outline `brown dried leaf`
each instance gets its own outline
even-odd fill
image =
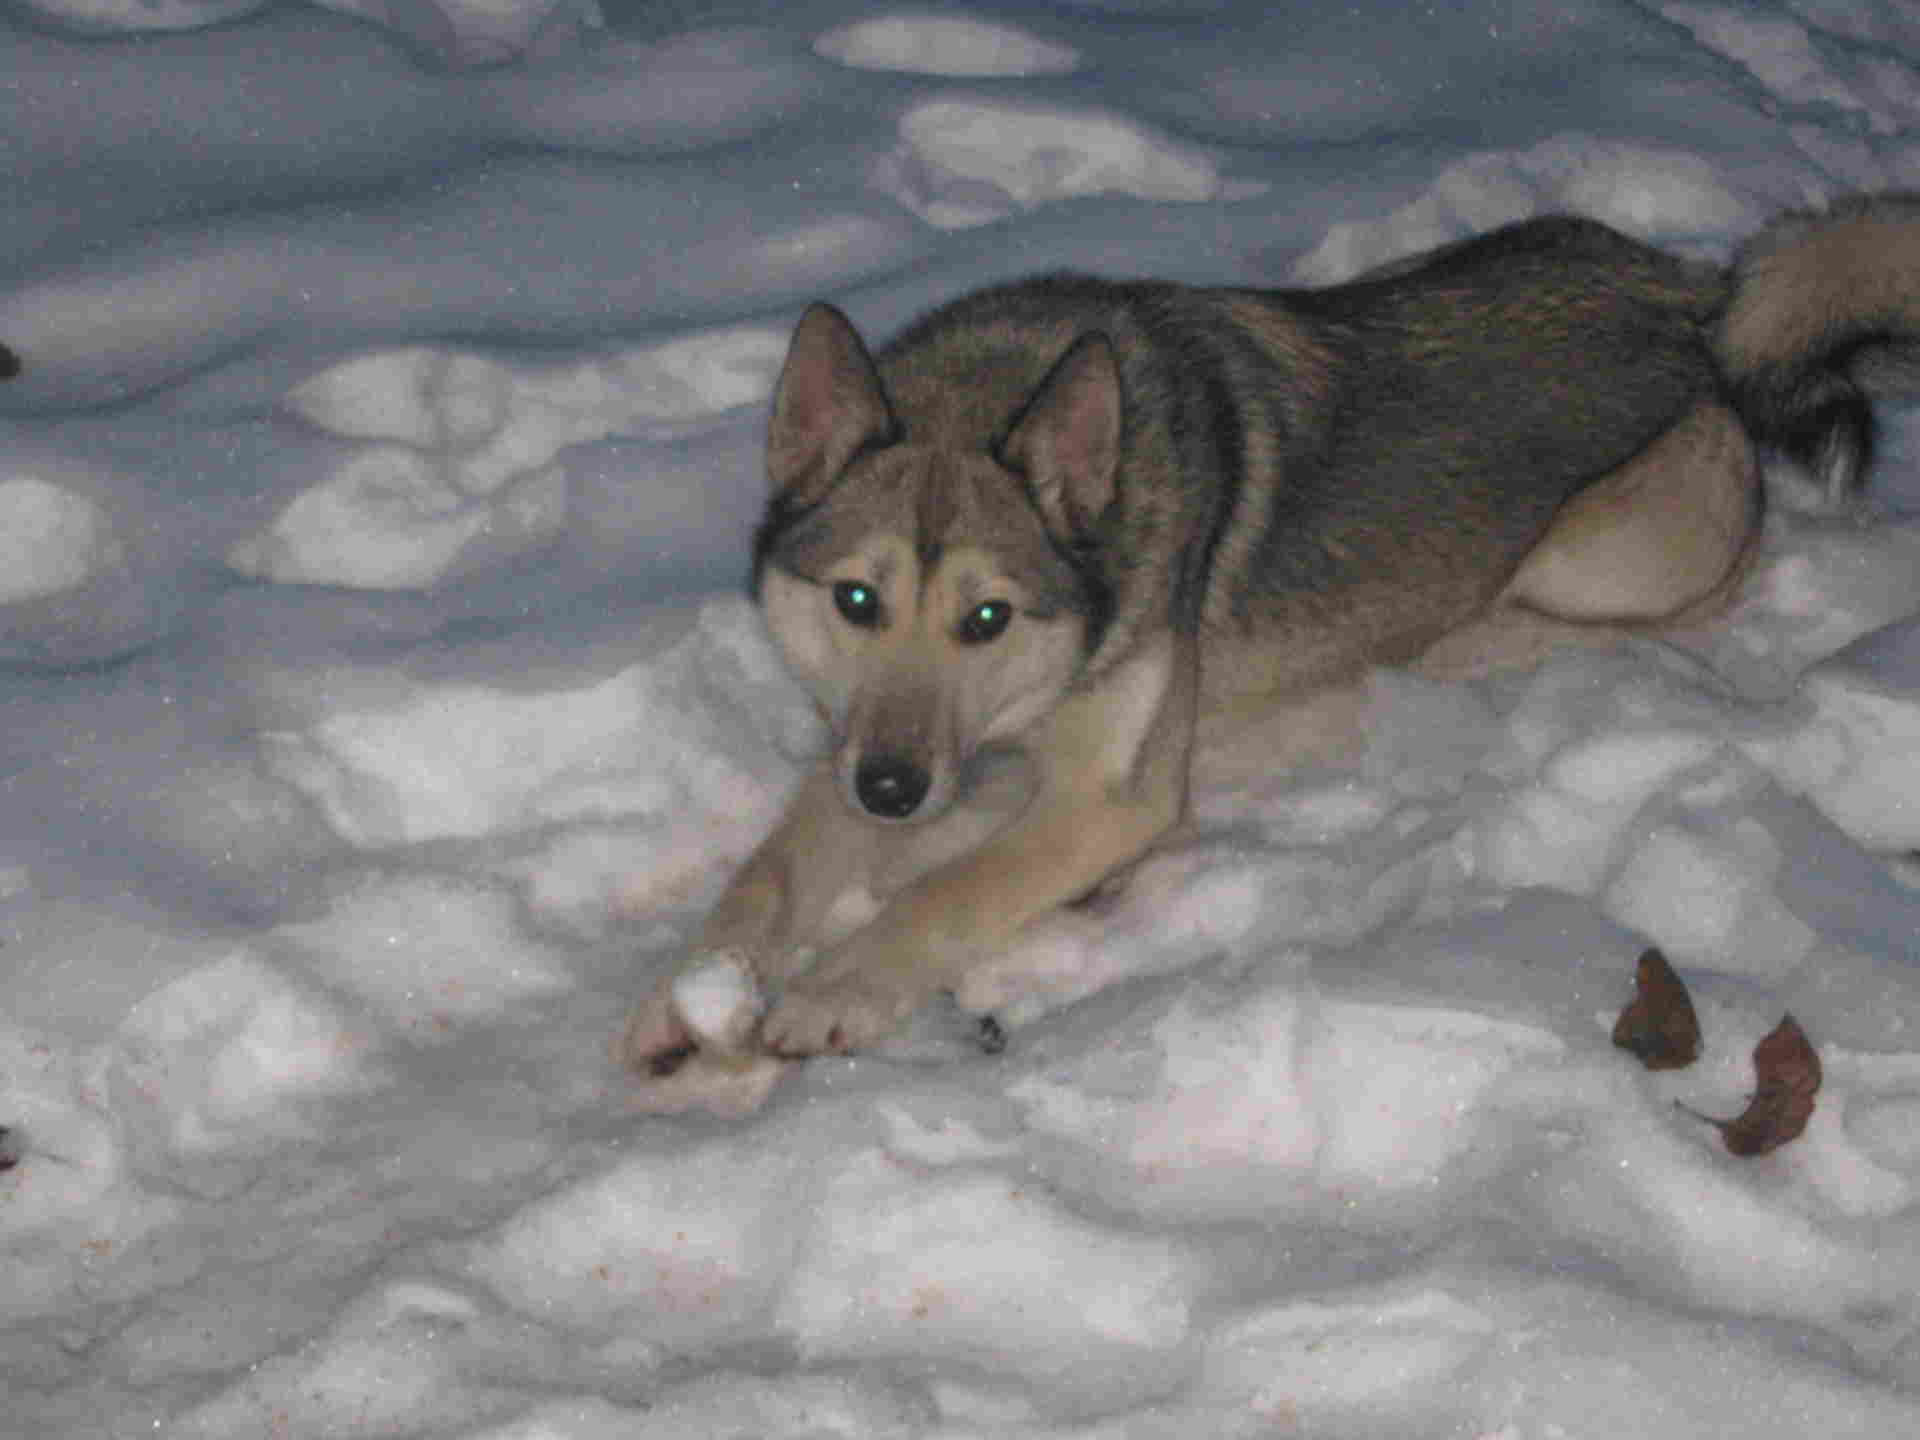
[[[1746,1110],[1733,1121],[1711,1121],[1721,1130],[1730,1154],[1746,1157],[1762,1155],[1800,1136],[1811,1118],[1823,1074],[1820,1059],[1797,1022],[1789,1015],[1755,1046],[1753,1057],[1759,1084]]]
[[[1651,947],[1640,956],[1636,978],[1636,996],[1621,1013],[1612,1032],[1613,1044],[1636,1055],[1649,1070],[1679,1069],[1690,1065],[1699,1057],[1701,1036],[1699,1024],[1686,988],[1660,950]]]

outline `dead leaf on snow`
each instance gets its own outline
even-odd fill
[[[1659,949],[1650,947],[1640,957],[1636,978],[1637,994],[1621,1013],[1612,1031],[1613,1044],[1636,1055],[1649,1070],[1680,1069],[1692,1064],[1700,1055],[1701,1029],[1685,986]]]
[[[1758,1080],[1756,1091],[1745,1112],[1731,1121],[1708,1120],[1721,1130],[1730,1154],[1746,1157],[1762,1155],[1801,1136],[1815,1109],[1815,1097],[1822,1080],[1822,1065],[1816,1052],[1793,1016],[1786,1015],[1777,1027],[1756,1045],[1753,1056]]]

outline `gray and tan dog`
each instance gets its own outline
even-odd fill
[[[727,960],[773,997],[720,1039],[689,1021],[670,981],[640,1003],[618,1048],[637,1072],[663,1078],[711,1048],[793,1058],[869,1045],[1045,913],[1096,890],[1181,821],[1192,764],[1237,721],[1421,654],[1468,623],[1508,610],[1584,624],[1661,624],[1706,613],[1736,584],[1758,528],[1758,443],[1786,451],[1839,496],[1852,488],[1868,457],[1872,416],[1850,368],[1863,351],[1920,334],[1920,200],[1883,196],[1776,221],[1728,269],[1671,258],[1587,219],[1525,221],[1321,291],[1203,289],[1055,274],[970,294],[921,319],[875,357],[837,309],[815,304],[799,322],[774,400],[766,454],[773,494],[754,551],[753,587],[775,640],[831,725],[832,747],[708,918],[692,963]],[[848,895],[880,902],[849,921]]]

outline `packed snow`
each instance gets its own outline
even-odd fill
[[[980,282],[1058,265],[1231,284],[1319,283],[1509,219],[1571,207],[1688,254],[1722,256],[1772,213],[1854,190],[1920,186],[1920,23],[1896,0],[1332,6],[1115,0],[879,9],[830,0],[650,6],[573,1],[28,0],[0,21],[9,217],[1,242],[0,508],[0,1431],[37,1436],[1146,1440],[1150,1437],[1875,1437],[1920,1434],[1920,419],[1893,395],[1866,497],[1835,513],[1779,468],[1763,557],[1734,613],[1703,631],[1570,651],[1482,680],[1373,676],[1351,759],[1200,792],[1194,829],[1099,904],[1054,917],[878,1054],[795,1066],[751,1058],[696,1110],[608,1059],[627,1006],[676,970],[698,920],[823,739],[743,594],[765,400],[800,306],[830,297],[875,336]],[[1753,1047],[1787,1012],[1814,1042],[1826,1076],[1806,1133],[1761,1158],[1734,1159],[1704,1116],[1735,1116],[1757,1087]],[[1608,1041],[1648,945],[1679,967],[1706,1035],[1694,1067],[1651,1074]],[[725,958],[677,981],[682,1010],[713,1049],[737,1045],[763,997]]]

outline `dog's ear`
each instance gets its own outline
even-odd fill
[[[1055,531],[1067,536],[1084,536],[1113,499],[1120,455],[1122,401],[1117,358],[1108,336],[1097,331],[1084,334],[1067,350],[1029,400],[998,449],[1002,459],[1025,474],[1042,513]]]
[[[859,450],[885,441],[895,432],[895,419],[870,354],[846,315],[827,303],[814,303],[805,311],[795,330],[775,392],[768,432],[767,469],[775,496],[801,503],[817,498]]]

